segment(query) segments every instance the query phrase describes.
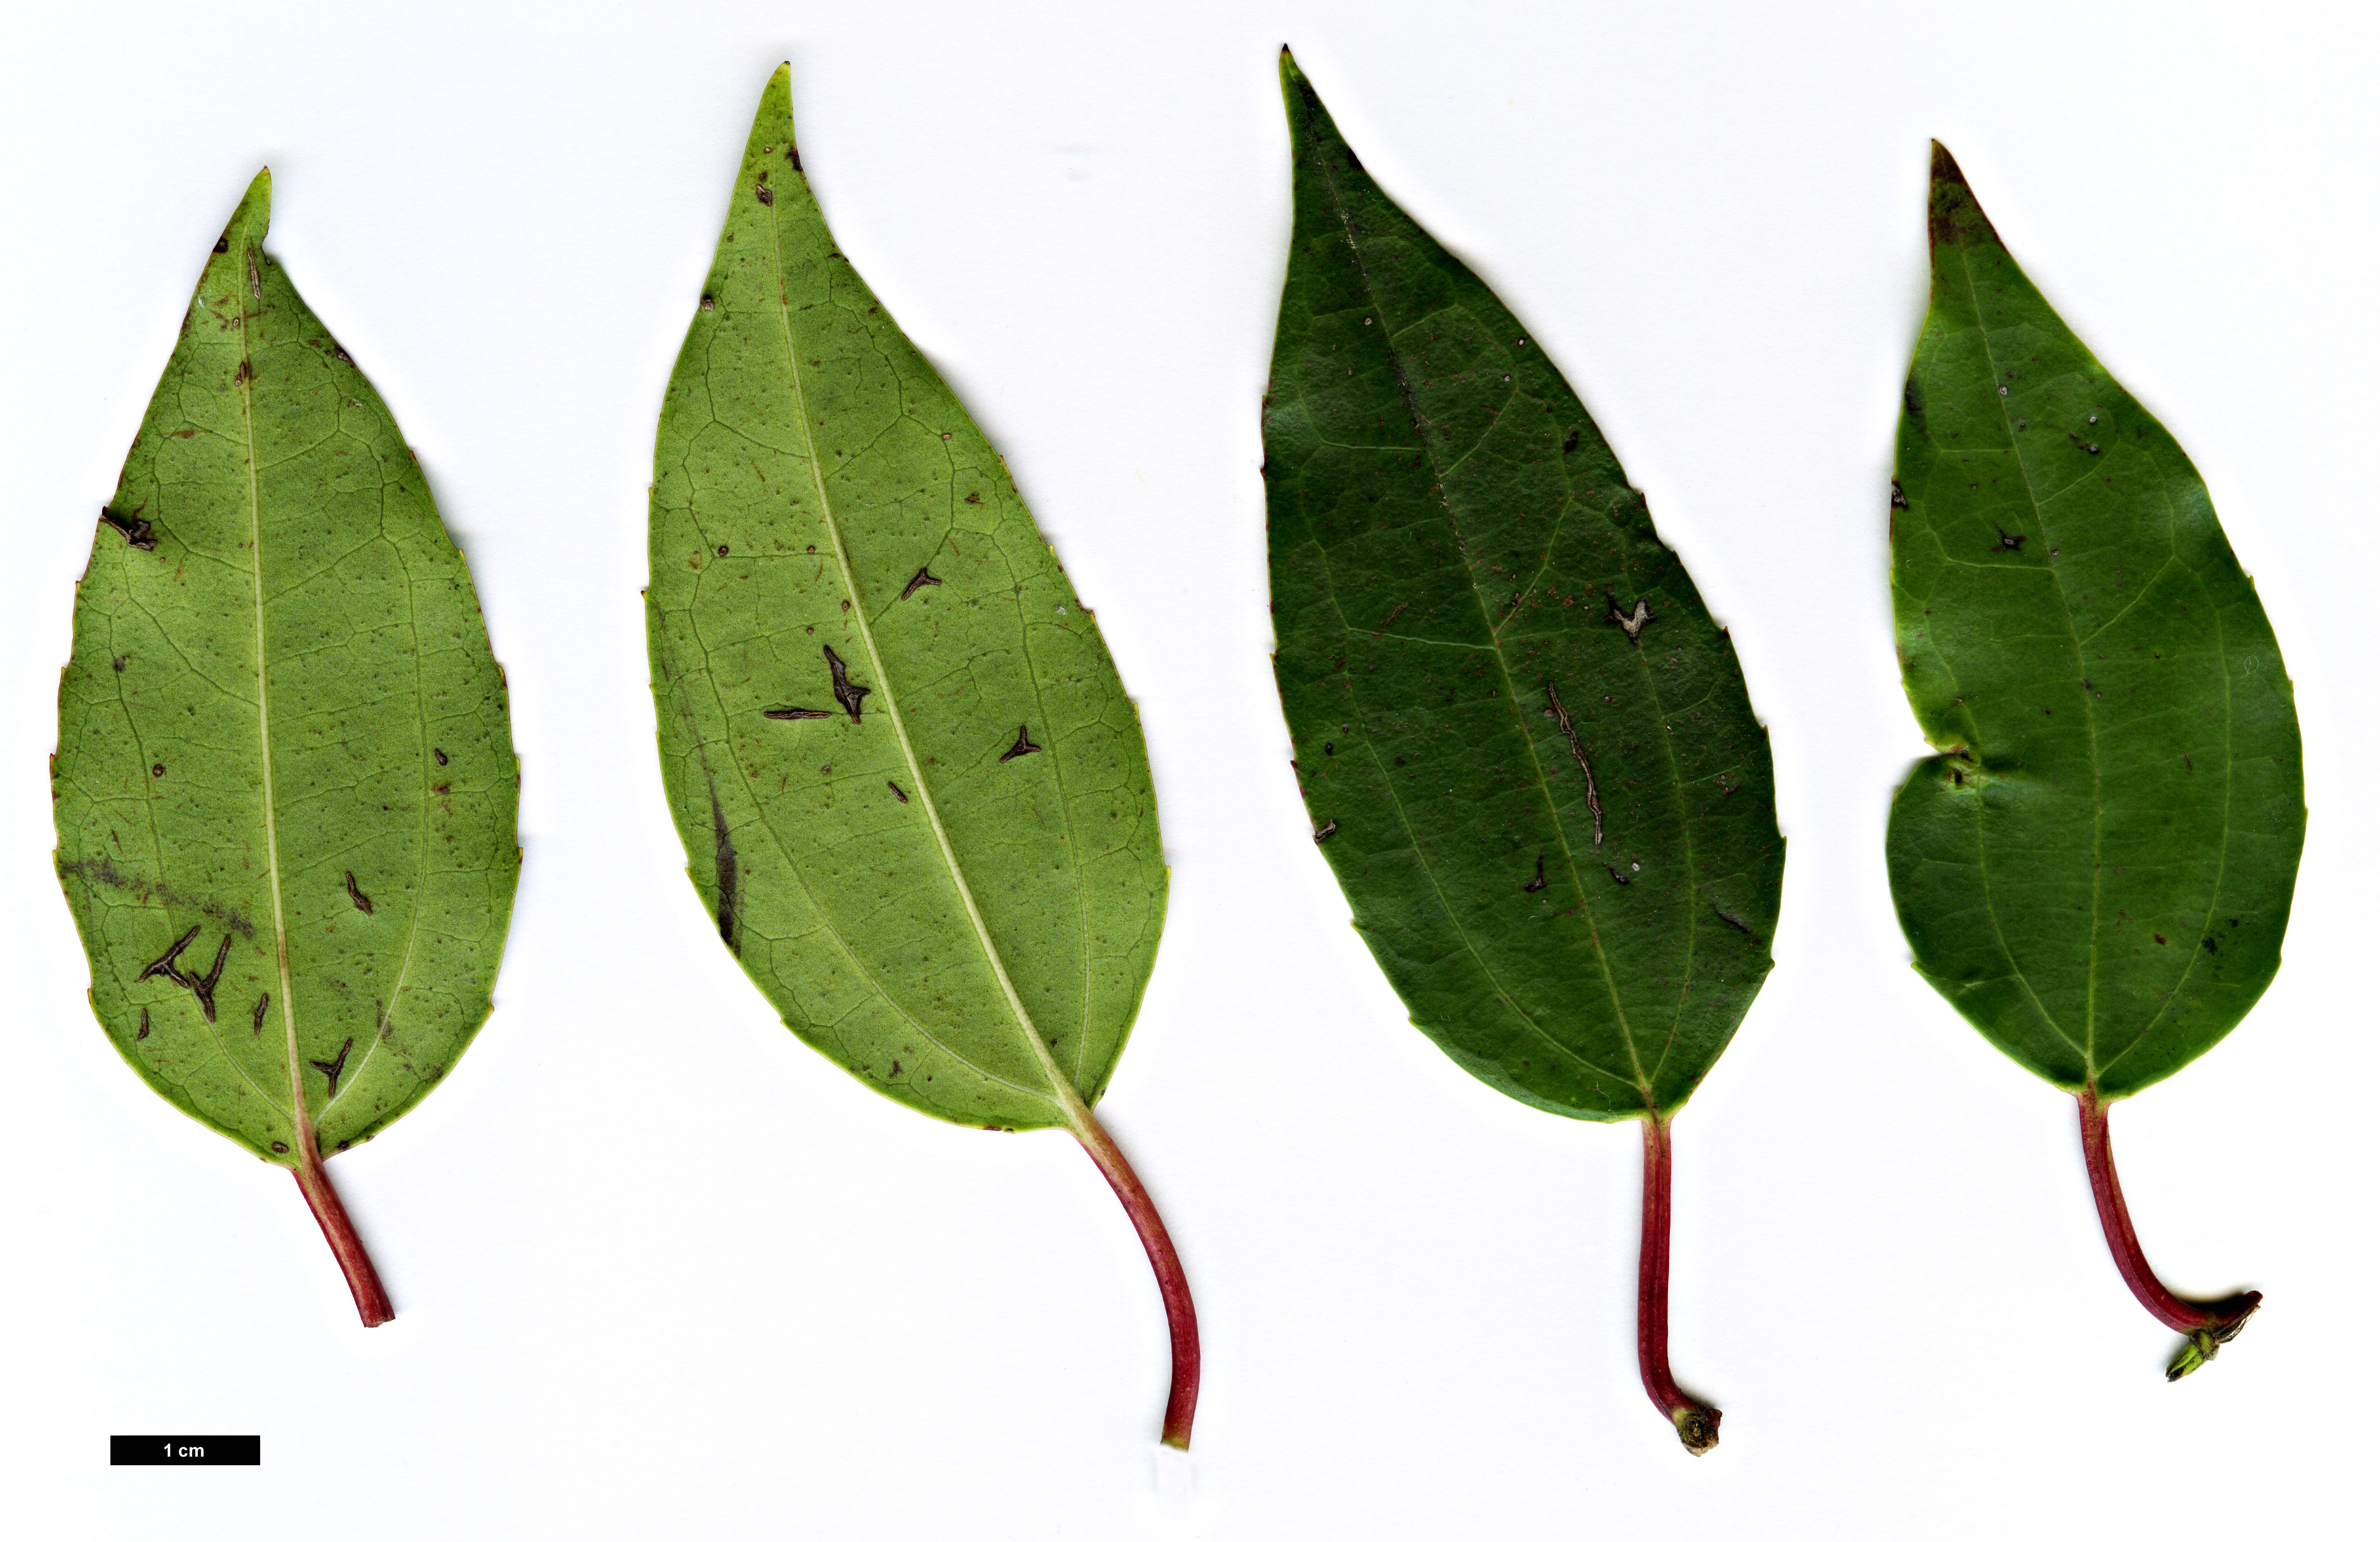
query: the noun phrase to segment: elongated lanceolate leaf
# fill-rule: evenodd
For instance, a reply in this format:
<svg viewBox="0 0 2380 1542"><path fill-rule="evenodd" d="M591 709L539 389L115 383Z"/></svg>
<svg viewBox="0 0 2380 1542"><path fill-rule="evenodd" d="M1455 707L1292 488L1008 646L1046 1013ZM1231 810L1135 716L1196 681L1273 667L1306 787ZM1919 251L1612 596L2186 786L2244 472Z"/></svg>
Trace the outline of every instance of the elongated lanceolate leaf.
<svg viewBox="0 0 2380 1542"><path fill-rule="evenodd" d="M1909 379L1895 472L1891 583L1904 684L1922 729L1940 753L1916 765L1896 797L1887 844L1893 895L1920 973L1990 1040L2022 1065L2079 1097L2103 1218L2136 1292L2148 1282L2106 1157L2105 1106L2171 1075L2218 1041L2252 1006L2277 969L2304 827L2300 745L2291 690L2272 630L2216 520L2204 485L2178 444L2071 334L2010 257L1949 154L1937 144L1931 191L1932 298ZM2152 1309L2188 1333L2206 1327L2153 1301Z"/></svg>
<svg viewBox="0 0 2380 1542"><path fill-rule="evenodd" d="M297 1176L345 1266L368 1324L389 1310L322 1172L322 1158L373 1136L443 1077L486 1017L516 876L516 777L504 691L466 568L384 405L262 247L269 214L270 174L260 174L213 248L79 585L54 769L58 872L91 963L93 1009L115 1047L163 1098Z"/></svg>
<svg viewBox="0 0 2380 1542"><path fill-rule="evenodd" d="M1768 970L1782 865L1766 734L1753 714L1733 651L1576 395L1507 308L1374 185L1286 53L1281 65L1294 160L1294 221L1265 429L1277 675L1317 840L1346 892L1356 926L1420 1028L1466 1070L1518 1100L1574 1118L1645 1120L1661 1145L1646 1190L1667 1183L1667 1122L1715 1062Z"/></svg>
<svg viewBox="0 0 2380 1542"><path fill-rule="evenodd" d="M1086 1142L1140 1224L1176 1314L1176 1402L1166 1432L1186 1443L1196 1343L1182 1337L1189 1306L1153 1212L1090 1113L1122 1050L1155 956L1167 883L1138 719L1096 629L985 438L832 243L795 149L787 68L766 89L736 181L717 257L669 389L656 443L648 620L664 778L696 884L726 945L795 1034L880 1093L942 1119L995 1128L1068 1127Z"/></svg>

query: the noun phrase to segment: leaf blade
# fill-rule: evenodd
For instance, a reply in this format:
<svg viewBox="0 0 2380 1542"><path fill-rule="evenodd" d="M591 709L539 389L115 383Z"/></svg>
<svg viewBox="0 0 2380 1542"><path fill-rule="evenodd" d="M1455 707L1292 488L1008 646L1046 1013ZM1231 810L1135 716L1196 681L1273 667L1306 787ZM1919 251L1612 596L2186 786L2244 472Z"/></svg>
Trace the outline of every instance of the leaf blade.
<svg viewBox="0 0 2380 1542"><path fill-rule="evenodd" d="M1577 396L1493 293L1378 190L1337 131L1310 84L1283 55L1296 183L1293 241L1266 421L1269 522L1280 683L1303 795L1366 942L1424 1032L1475 1077L1534 1107L1585 1119L1661 1118L1680 1107L1724 1047L1767 970L1782 863L1767 747L1728 643Z"/></svg>
<svg viewBox="0 0 2380 1542"><path fill-rule="evenodd" d="M795 150L788 69L766 88L735 182L717 259L672 382L657 442L648 621L666 779L695 883L732 951L795 1034L877 1090L939 1118L1015 1128L1066 1124L1106 1087L1152 965L1166 886L1139 724L1097 631L980 431L833 246Z"/></svg>
<svg viewBox="0 0 2380 1542"><path fill-rule="evenodd" d="M2091 355L2010 259L1949 153L1937 145L1929 209L1934 297L1914 355L1896 458L1893 594L1906 692L1927 738L1945 752L1914 767L1895 799L1887 848L1895 903L1922 975L1997 1047L2053 1085L2112 1100L2149 1087L2211 1048L2245 1014L2277 971L2304 828L2300 743L2289 683L2268 620L2222 533L2203 481L2173 439Z"/></svg>
<svg viewBox="0 0 2380 1542"><path fill-rule="evenodd" d="M93 1010L120 1054L166 1100L272 1162L299 1170L386 1128L440 1081L486 1018L518 862L511 833L516 787L504 695L464 565L384 405L264 250L271 177L259 175L210 257L79 587L54 772L60 880L91 963Z"/></svg>

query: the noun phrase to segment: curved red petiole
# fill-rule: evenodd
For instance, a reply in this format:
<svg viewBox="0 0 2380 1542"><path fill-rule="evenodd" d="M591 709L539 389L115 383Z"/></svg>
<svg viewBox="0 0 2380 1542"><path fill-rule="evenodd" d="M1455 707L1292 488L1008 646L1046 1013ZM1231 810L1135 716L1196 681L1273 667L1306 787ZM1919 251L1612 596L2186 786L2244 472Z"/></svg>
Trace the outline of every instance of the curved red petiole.
<svg viewBox="0 0 2380 1542"><path fill-rule="evenodd" d="M392 1320L395 1313L389 1298L319 1155L308 1148L305 1160L292 1172L344 1273L364 1327L372 1328Z"/></svg>
<svg viewBox="0 0 2380 1542"><path fill-rule="evenodd" d="M2139 1302L2160 1321L2190 1340L2168 1368L2168 1380L2179 1379L2214 1357L2220 1345L2235 1337L2261 1303L2261 1292L2248 1291L2214 1302L2192 1302L2178 1296L2156 1277L2145 1259L2123 1198L2114 1165L2108 1128L2107 1106L2087 1088L2077 1097L2085 1161L2095 1206L2119 1271Z"/></svg>
<svg viewBox="0 0 2380 1542"><path fill-rule="evenodd" d="M1699 1456L1717 1447L1722 1412L1686 1394L1676 1382L1670 1367L1668 1350L1668 1315L1671 1157L1669 1121L1656 1114L1645 1119L1645 1164L1637 1332L1640 1370L1645 1391L1674 1426L1686 1451Z"/></svg>
<svg viewBox="0 0 2380 1542"><path fill-rule="evenodd" d="M1167 1316L1172 1349L1172 1380L1160 1438L1164 1444L1187 1451L1196 1409L1201 1375L1200 1350L1195 1308L1182 1264L1154 1203L1122 1152L1087 1108L1079 1104L1072 1111L1076 1136L1124 1207L1154 1269Z"/></svg>

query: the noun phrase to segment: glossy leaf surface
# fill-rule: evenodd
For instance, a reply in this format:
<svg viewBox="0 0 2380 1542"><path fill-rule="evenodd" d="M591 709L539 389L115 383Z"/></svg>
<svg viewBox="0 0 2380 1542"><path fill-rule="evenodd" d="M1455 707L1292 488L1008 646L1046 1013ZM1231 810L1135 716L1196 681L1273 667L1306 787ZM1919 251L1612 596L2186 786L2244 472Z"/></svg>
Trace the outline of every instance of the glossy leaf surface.
<svg viewBox="0 0 2380 1542"><path fill-rule="evenodd" d="M2304 828L2300 745L2291 689L2263 608L2225 540L2203 481L2179 445L2076 339L2010 257L1955 164L1937 144L1931 191L1932 298L1911 370L1897 455L1891 582L1904 684L1922 729L1941 753L1918 764L1896 796L1887 844L1893 894L1920 972L1996 1045L2034 1073L2065 1088L2112 1100L2169 1075L2219 1040L2252 1005L2277 970Z"/></svg>
<svg viewBox="0 0 2380 1542"><path fill-rule="evenodd" d="M788 70L769 82L739 170L717 257L668 391L655 454L648 620L664 777L694 880L724 941L795 1033L877 1090L939 1118L1003 1128L1066 1125L1102 1091L1123 1047L1155 956L1166 891L1153 795L1138 721L1096 628L981 432L841 254L820 216L794 144Z"/></svg>
<svg viewBox="0 0 2380 1542"><path fill-rule="evenodd" d="M1379 190L1350 151L1303 74L1282 58L1294 167L1294 223L1264 430L1277 675L1315 835L1346 892L1357 928L1421 1029L1473 1075L1524 1102L1581 1119L1664 1117L1682 1103L1725 1047L1769 967L1783 858L1766 733L1753 714L1734 653L1584 407L1542 350L1490 291Z"/></svg>
<svg viewBox="0 0 2380 1542"><path fill-rule="evenodd" d="M263 248L270 178L260 174L213 249L108 509L78 596L54 771L59 876L91 959L93 1009L116 1048L163 1097L309 1184L309 1159L369 1138L410 1108L447 1073L487 1015L515 886L516 775L504 694L467 570L384 405Z"/></svg>

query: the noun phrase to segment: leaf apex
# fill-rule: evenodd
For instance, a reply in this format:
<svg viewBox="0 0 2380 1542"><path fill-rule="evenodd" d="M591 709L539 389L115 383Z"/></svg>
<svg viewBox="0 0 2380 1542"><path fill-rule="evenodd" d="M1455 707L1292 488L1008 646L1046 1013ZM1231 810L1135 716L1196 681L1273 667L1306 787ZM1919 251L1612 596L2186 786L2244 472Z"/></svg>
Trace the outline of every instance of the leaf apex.
<svg viewBox="0 0 2380 1542"><path fill-rule="evenodd" d="M1933 140L1928 213L1929 237L1933 246L2003 245L1954 158L1939 140Z"/></svg>

